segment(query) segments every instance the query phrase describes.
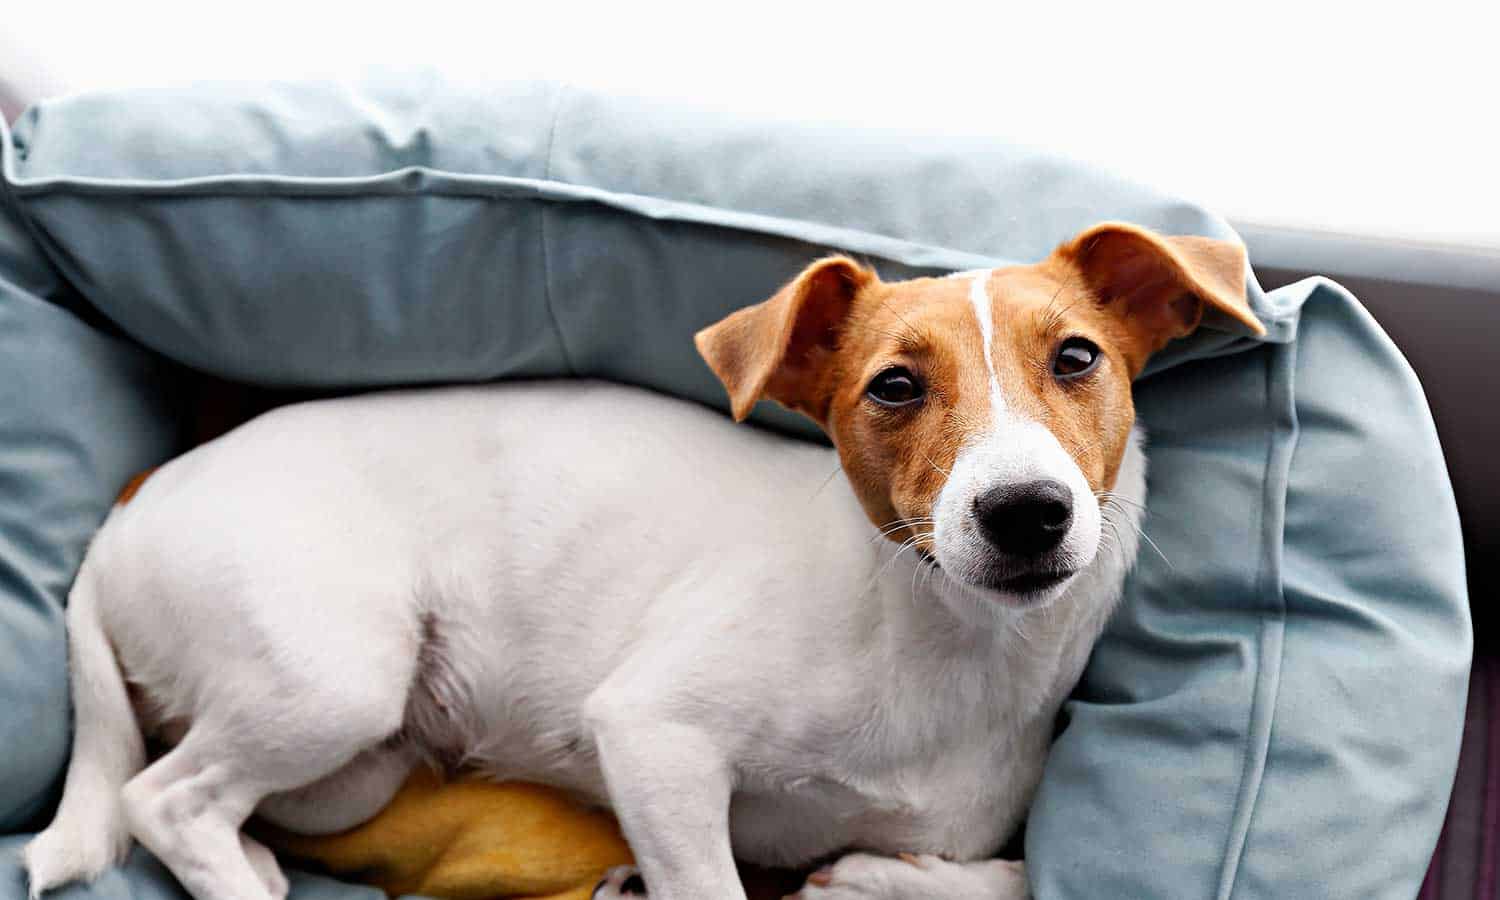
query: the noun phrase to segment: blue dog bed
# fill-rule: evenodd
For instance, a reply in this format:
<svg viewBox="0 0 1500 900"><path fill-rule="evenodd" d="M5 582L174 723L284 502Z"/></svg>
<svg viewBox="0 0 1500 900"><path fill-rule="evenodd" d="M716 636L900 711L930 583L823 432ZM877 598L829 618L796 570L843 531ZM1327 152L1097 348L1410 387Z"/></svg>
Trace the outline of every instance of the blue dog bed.
<svg viewBox="0 0 1500 900"><path fill-rule="evenodd" d="M66 762L69 719L62 603L86 542L127 477L183 449L181 390L190 370L255 385L330 390L541 375L600 375L723 406L722 392L692 348L691 332L733 309L763 299L816 255L839 250L868 260L888 279L1039 259L1061 240L1102 219L1128 220L1166 232L1235 237L1220 218L1096 170L1015 145L751 121L531 83L461 91L431 77L360 85L213 86L77 96L32 108L4 138L0 259L0 833L0 893L22 894L18 847L51 814ZM1349 293L1321 278L1266 293L1250 278L1249 301L1270 332L1260 339L1219 318L1159 355L1137 385L1138 414L1150 432L1150 537L1122 604L1070 703L1027 828L1026 853L1037 897L1413 897L1441 824L1457 757L1471 644L1457 513L1421 388L1389 340ZM139 849L128 867L65 896L178 897L181 889ZM294 897L354 896L360 889L298 876ZM763 405L760 423L816 439L801 421Z"/></svg>

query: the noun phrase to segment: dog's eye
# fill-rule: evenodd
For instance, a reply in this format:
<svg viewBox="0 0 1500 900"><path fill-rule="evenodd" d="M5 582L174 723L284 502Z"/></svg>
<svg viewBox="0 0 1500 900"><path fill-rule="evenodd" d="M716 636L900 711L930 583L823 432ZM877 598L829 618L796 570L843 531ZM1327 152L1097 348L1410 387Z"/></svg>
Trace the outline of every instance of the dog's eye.
<svg viewBox="0 0 1500 900"><path fill-rule="evenodd" d="M1053 362L1052 369L1054 376L1061 380L1069 380L1079 378L1094 370L1102 356L1100 349L1092 342L1082 337L1072 337L1064 341L1059 348Z"/></svg>
<svg viewBox="0 0 1500 900"><path fill-rule="evenodd" d="M867 395L876 402L882 405L891 407L904 406L920 400L924 393L922 384L914 374L904 367L892 367L881 372L874 377L867 388Z"/></svg>

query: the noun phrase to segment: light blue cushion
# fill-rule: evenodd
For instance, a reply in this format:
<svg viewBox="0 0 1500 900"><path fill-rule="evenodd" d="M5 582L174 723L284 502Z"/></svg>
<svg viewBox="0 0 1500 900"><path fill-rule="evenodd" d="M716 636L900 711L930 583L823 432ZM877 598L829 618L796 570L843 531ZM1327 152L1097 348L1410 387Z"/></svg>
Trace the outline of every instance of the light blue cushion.
<svg viewBox="0 0 1500 900"><path fill-rule="evenodd" d="M355 88L328 85L232 86L78 97L33 109L5 144L4 175L38 241L69 284L129 336L169 358L218 375L265 384L342 388L534 374L595 374L646 385L723 406L722 392L691 348L691 332L734 308L762 299L816 255L837 249L867 258L888 278L1039 258L1060 240L1101 219L1126 219L1168 232L1233 237L1226 223L1197 207L1027 147L743 120L529 83L474 92L410 76ZM1349 295L1319 280L1265 294L1251 281L1249 300L1270 331L1262 342L1220 319L1159 355L1137 389L1141 417L1152 433L1150 548L1077 693L1033 811L1026 847L1039 897L1411 897L1435 840L1456 761L1471 643L1457 521L1436 438L1419 389L1400 355ZM797 420L762 406L759 420L809 433Z"/></svg>
<svg viewBox="0 0 1500 900"><path fill-rule="evenodd" d="M143 350L90 328L59 305L77 301L37 251L18 220L0 197L0 834L21 827L53 802L68 750L68 699L61 603L87 543L121 485L133 472L169 457L178 443L166 367Z"/></svg>

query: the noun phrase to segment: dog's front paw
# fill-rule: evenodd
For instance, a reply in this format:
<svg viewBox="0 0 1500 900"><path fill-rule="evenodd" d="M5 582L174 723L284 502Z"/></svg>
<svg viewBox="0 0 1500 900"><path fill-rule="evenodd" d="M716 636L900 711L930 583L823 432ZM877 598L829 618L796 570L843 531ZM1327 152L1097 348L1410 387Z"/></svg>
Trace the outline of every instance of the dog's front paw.
<svg viewBox="0 0 1500 900"><path fill-rule="evenodd" d="M621 900L621 898L645 898L648 894L644 880L635 866L618 866L607 871L594 890L591 900Z"/></svg>
<svg viewBox="0 0 1500 900"><path fill-rule="evenodd" d="M931 855L917 856L906 854L893 858L862 854L852 854L811 875L801 891L787 900L1027 900L1030 896L1023 863L999 860L970 863L955 863Z"/></svg>

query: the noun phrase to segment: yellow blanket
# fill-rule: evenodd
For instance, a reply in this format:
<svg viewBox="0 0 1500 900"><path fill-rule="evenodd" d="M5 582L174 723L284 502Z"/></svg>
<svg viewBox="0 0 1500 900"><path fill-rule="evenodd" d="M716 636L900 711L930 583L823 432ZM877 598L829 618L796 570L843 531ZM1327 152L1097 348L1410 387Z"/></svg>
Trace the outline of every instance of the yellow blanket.
<svg viewBox="0 0 1500 900"><path fill-rule="evenodd" d="M281 854L346 880L374 885L393 897L413 893L451 900L589 900L594 888L607 869L634 861L614 818L606 812L578 805L560 791L518 782L500 784L461 780L445 783L428 770L420 770L412 775L388 807L372 820L349 831L325 837L300 836L259 825L255 834ZM776 900L799 889L806 873L741 866L740 875L750 900Z"/></svg>
<svg viewBox="0 0 1500 900"><path fill-rule="evenodd" d="M374 885L392 896L413 893L454 900L492 900L496 898L532 898L536 900L587 900L606 869L633 861L615 820L608 813L580 806L560 792L529 784L460 781L444 784L435 774L421 769L410 778L386 809L366 824L333 836L309 837L263 828L257 833L281 854L307 861L337 877Z"/></svg>

